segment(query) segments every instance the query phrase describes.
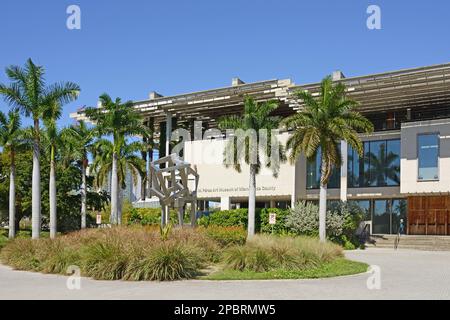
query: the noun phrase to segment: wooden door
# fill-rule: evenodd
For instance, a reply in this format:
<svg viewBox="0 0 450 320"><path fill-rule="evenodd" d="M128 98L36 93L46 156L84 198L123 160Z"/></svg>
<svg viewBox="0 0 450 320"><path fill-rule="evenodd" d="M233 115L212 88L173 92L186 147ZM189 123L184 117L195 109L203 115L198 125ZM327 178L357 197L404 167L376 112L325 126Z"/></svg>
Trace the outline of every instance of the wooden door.
<svg viewBox="0 0 450 320"><path fill-rule="evenodd" d="M408 234L415 235L450 235L450 196L414 196L408 198Z"/></svg>

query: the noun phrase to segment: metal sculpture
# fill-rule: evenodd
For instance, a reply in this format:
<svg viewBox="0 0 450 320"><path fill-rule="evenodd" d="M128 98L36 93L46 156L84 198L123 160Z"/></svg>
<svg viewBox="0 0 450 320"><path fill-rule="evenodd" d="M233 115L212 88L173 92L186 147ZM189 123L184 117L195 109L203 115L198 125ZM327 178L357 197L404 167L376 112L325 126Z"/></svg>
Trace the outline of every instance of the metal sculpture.
<svg viewBox="0 0 450 320"><path fill-rule="evenodd" d="M170 219L170 208L178 208L178 213L179 226L183 226L184 209L186 204L190 202L190 215L192 227L195 227L196 221L197 189L198 189L199 177L198 173L192 168L190 164L184 161L175 154L164 157L150 163L150 168L152 179L151 192L159 198L162 212L161 224L164 226L168 224ZM194 190L189 190L189 181L194 180Z"/></svg>

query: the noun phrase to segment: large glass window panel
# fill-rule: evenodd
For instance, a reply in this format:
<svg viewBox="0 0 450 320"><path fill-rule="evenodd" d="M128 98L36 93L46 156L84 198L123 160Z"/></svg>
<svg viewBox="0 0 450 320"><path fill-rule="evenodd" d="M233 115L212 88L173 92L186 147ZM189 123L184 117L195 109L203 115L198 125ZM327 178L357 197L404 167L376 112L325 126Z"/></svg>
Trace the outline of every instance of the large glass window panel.
<svg viewBox="0 0 450 320"><path fill-rule="evenodd" d="M439 154L439 134L424 134L418 136L418 159L419 165L418 180L438 180L439 178L438 168Z"/></svg>
<svg viewBox="0 0 450 320"><path fill-rule="evenodd" d="M400 159L401 155L400 140L387 140L386 156L385 165L386 181L388 186L396 186L400 185Z"/></svg>
<svg viewBox="0 0 450 320"><path fill-rule="evenodd" d="M320 189L321 169L321 153L320 148L314 158L307 161L307 189ZM332 174L329 179L328 185L327 187L331 189L336 188L340 188L340 182L341 172L340 168L333 168Z"/></svg>
<svg viewBox="0 0 450 320"><path fill-rule="evenodd" d="M372 220L370 206L370 200L350 200L349 203L350 204L358 206L363 212L363 220L366 221L370 221Z"/></svg>
<svg viewBox="0 0 450 320"><path fill-rule="evenodd" d="M391 232L390 227L390 223L391 219L389 207L389 200L375 200L373 208L373 224L372 229L374 234L390 234Z"/></svg>
<svg viewBox="0 0 450 320"><path fill-rule="evenodd" d="M381 186L386 186L386 180L385 171L386 165L385 161L386 157L386 141L374 141L370 143L370 150L368 154L366 154L366 161L368 161L368 170L369 182L368 186L374 186L372 187Z"/></svg>
<svg viewBox="0 0 450 320"><path fill-rule="evenodd" d="M392 232L393 234L397 234L399 230L400 224L400 220L403 219L404 223L405 233L408 231L406 230L407 224L407 200L402 199L392 200L391 213L392 211Z"/></svg>
<svg viewBox="0 0 450 320"><path fill-rule="evenodd" d="M363 187L373 187L394 186L398 186L400 182L400 139L394 140L385 140L364 142L364 158L360 160L358 153L349 147L348 158L348 185L350 188Z"/></svg>

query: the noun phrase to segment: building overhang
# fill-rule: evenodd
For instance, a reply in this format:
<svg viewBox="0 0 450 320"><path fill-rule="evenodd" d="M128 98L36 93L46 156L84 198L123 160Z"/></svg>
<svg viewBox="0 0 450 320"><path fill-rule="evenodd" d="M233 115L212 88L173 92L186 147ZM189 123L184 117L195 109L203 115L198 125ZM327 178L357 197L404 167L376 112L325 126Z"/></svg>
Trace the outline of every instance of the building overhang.
<svg viewBox="0 0 450 320"><path fill-rule="evenodd" d="M438 105L450 105L450 63L430 66L362 76L341 79L335 81L344 83L347 88L347 95L360 103L360 108L361 112L368 113L392 111L409 108L417 108ZM320 82L316 83L294 86L288 89L288 99L294 110L302 110L302 101L297 101L295 93L298 91L306 91L311 92L313 96L318 96L320 91Z"/></svg>

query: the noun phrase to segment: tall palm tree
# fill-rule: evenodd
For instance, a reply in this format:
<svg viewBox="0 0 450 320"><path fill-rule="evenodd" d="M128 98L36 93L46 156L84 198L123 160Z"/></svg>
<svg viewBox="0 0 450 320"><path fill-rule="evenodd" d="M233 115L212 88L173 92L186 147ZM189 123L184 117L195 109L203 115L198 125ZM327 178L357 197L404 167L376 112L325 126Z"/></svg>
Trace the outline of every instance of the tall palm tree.
<svg viewBox="0 0 450 320"><path fill-rule="evenodd" d="M99 97L101 108L87 108L85 112L87 116L96 123L96 127L97 133L101 136L105 135L112 136L114 149L112 154L111 181L111 212L110 219L112 224L117 224L121 222L118 219L119 192L118 169L118 164L120 153L120 147L127 136L134 135L140 135L147 136L149 132L148 128L144 125L140 114L135 111L133 107L133 103L130 101L123 103L119 97L113 101L109 95L105 93Z"/></svg>
<svg viewBox="0 0 450 320"><path fill-rule="evenodd" d="M16 153L23 145L21 134L21 121L19 113L16 111L11 111L6 115L0 111L0 146L3 146L5 152L9 153L10 161L10 177L9 200L9 238L14 238L16 232L15 228L16 212L16 191L15 184L16 176L15 157Z"/></svg>
<svg viewBox="0 0 450 320"><path fill-rule="evenodd" d="M72 150L71 154L73 158L80 162L82 171L81 196L81 228L86 229L87 193L87 184L86 179L88 163L88 155L92 150L93 145L96 132L94 127L89 127L84 121L80 121L75 125L70 126L65 132L67 142L68 140L68 145Z"/></svg>
<svg viewBox="0 0 450 320"><path fill-rule="evenodd" d="M49 188L49 197L50 225L49 223L50 231L50 239L55 239L57 232L57 209L56 186L56 163L55 158L58 147L62 145L62 138L61 131L57 127L56 121L61 117L62 111L62 106L57 102L55 101L46 107L43 113L43 118L46 129L46 139L48 143L50 165Z"/></svg>
<svg viewBox="0 0 450 320"><path fill-rule="evenodd" d="M272 145L279 145L277 158L281 161L285 160L284 150L275 137L272 137L271 131L278 129L281 119L270 115L278 108L278 102L273 100L262 103L258 103L251 97L247 96L244 100L244 110L242 116L234 115L221 118L218 123L220 129L225 130L231 129L236 133L227 143L225 147L224 160L226 166L232 165L240 173L242 160L249 165L249 194L248 217L248 237L252 237L255 233L255 214L256 192L256 177L265 161L266 166L271 169L274 176L277 176L279 171L279 162L272 160ZM250 134L244 137L244 141L240 141L238 129ZM267 130L267 137L260 136L261 130ZM253 138L249 137L254 133Z"/></svg>
<svg viewBox="0 0 450 320"><path fill-rule="evenodd" d="M114 143L106 139L100 139L94 143L93 152L94 159L92 167L96 177L95 181L98 188L102 187L111 175L113 167L114 156L115 152L118 152L117 159L117 174L118 184L120 187L118 194L118 210L117 223L120 224L122 219L122 214L121 210L122 206L121 190L126 189L126 176L127 172L131 172L135 184L139 175L142 179L145 175L145 161L137 156L137 153L141 151L143 147L142 143L138 142L129 143L124 139L118 140Z"/></svg>
<svg viewBox="0 0 450 320"><path fill-rule="evenodd" d="M321 241L326 241L327 186L333 167L340 167L342 158L339 146L342 140L347 141L350 146L362 156L364 151L362 142L357 132L369 133L373 131L373 124L357 111L358 103L346 96L346 86L342 83L333 84L332 77L328 76L320 84L320 95L316 98L308 91L300 91L296 93L297 97L303 104L302 111L284 120L282 125L294 131L287 142L287 148L292 150L290 157L292 164L302 153L309 159L313 159L320 148L321 158L320 198L319 211L319 233Z"/></svg>
<svg viewBox="0 0 450 320"><path fill-rule="evenodd" d="M40 170L40 123L45 109L55 102L61 105L75 100L78 96L80 90L79 86L71 82L59 83L47 86L44 79L45 71L43 67L35 65L31 59L28 59L24 67L14 66L8 67L6 70L7 77L13 82L8 86L0 83L0 93L11 106L18 109L27 117L32 117L33 121L33 164L32 187L32 238L35 239L39 238L41 225L41 209Z"/></svg>

